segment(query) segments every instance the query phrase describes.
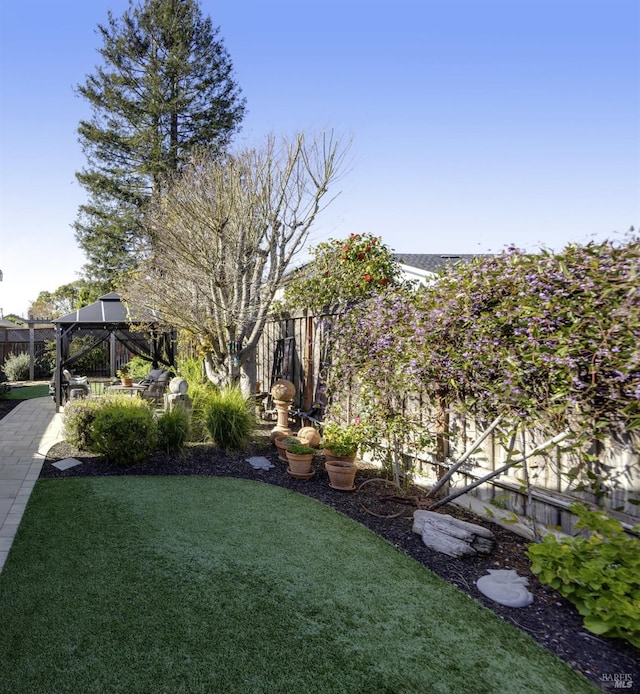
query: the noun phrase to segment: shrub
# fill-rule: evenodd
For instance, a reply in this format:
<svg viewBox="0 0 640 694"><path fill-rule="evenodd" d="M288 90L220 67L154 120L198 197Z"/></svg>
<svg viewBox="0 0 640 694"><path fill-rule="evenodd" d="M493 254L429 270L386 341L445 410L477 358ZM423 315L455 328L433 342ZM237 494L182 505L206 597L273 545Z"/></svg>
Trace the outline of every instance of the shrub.
<svg viewBox="0 0 640 694"><path fill-rule="evenodd" d="M143 378L147 376L152 369L152 362L140 356L134 356L126 365L129 376L133 378Z"/></svg>
<svg viewBox="0 0 640 694"><path fill-rule="evenodd" d="M532 562L532 571L539 575L541 581L557 590L575 605L584 619L584 626L593 633L604 636L624 638L636 647L640 647L640 541L626 534L620 523L602 512L592 511L576 503L570 509L580 517L575 528L590 530L590 537L574 537L558 541L553 535L547 535L543 542L529 546L527 553Z"/></svg>
<svg viewBox="0 0 640 694"><path fill-rule="evenodd" d="M190 414L184 407L176 406L171 410L163 412L157 419L158 435L158 447L168 452L179 450L184 444L189 434L190 426Z"/></svg>
<svg viewBox="0 0 640 694"><path fill-rule="evenodd" d="M157 439L157 427L151 408L147 402L141 399L124 396L112 396L102 399L93 419L90 449L121 465L138 462L145 459L156 447Z"/></svg>
<svg viewBox="0 0 640 694"><path fill-rule="evenodd" d="M219 389L211 383L196 385L189 383L189 395L192 401L191 414L190 440L199 442L206 441L209 436L206 421L206 415Z"/></svg>
<svg viewBox="0 0 640 694"><path fill-rule="evenodd" d="M80 450L91 450L93 421L102 402L95 400L75 399L67 403L64 408L63 429L66 441Z"/></svg>
<svg viewBox="0 0 640 694"><path fill-rule="evenodd" d="M203 372L203 363L202 359L190 358L185 358L178 360L178 375L183 378L188 382L190 391L198 387L206 384L207 380L206 376Z"/></svg>
<svg viewBox="0 0 640 694"><path fill-rule="evenodd" d="M6 358L2 368L9 381L17 381L26 380L29 378L30 368L30 357L28 353L23 352L18 354L11 354Z"/></svg>
<svg viewBox="0 0 640 694"><path fill-rule="evenodd" d="M253 401L246 400L238 387L230 386L215 392L207 398L204 412L207 431L214 443L226 450L241 448L247 444L255 427L255 418Z"/></svg>
<svg viewBox="0 0 640 694"><path fill-rule="evenodd" d="M325 306L339 304L345 305L355 301L360 301L385 291L389 288L401 284L401 271L400 264L388 247L381 242L381 238L367 233L351 235L344 239L331 239L320 243L311 250L314 260L295 274L287 285L282 307L278 301L274 306L275 311L283 307L290 308L310 308L318 310Z"/></svg>

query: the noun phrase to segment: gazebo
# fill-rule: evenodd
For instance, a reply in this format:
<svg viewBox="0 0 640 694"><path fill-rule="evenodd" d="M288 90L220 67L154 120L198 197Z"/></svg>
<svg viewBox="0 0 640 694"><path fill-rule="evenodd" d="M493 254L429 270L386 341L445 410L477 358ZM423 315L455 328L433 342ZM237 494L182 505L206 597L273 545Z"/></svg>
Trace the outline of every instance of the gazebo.
<svg viewBox="0 0 640 694"><path fill-rule="evenodd" d="M134 354L149 360L152 368L159 368L160 364L170 368L175 366L176 331L164 324L158 312L147 307L129 306L123 303L119 294L114 291L101 297L95 302L53 321L56 334L56 367L54 376L56 411L60 408L62 400L62 372L91 350L109 339L119 342ZM69 341L79 331L93 336L93 342L82 351L72 356L69 355ZM113 377L117 368L112 350L110 369Z"/></svg>

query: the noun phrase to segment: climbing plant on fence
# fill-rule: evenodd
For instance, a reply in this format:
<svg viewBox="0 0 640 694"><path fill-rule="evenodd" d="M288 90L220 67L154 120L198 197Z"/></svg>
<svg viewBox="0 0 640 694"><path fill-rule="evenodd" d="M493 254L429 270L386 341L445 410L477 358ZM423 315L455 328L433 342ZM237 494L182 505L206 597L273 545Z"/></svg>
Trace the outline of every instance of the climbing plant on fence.
<svg viewBox="0 0 640 694"><path fill-rule="evenodd" d="M367 233L351 235L344 239L332 239L318 244L310 250L314 260L305 266L299 269L287 286L282 304L283 308L299 308L316 309L362 300L383 292L387 289L401 284L401 272L400 265L389 248L377 237Z"/></svg>
<svg viewBox="0 0 640 694"><path fill-rule="evenodd" d="M338 321L330 385L352 382L360 414L375 419L390 442L401 420L404 428L412 424L402 420L403 402L409 392L419 392L426 401L442 403L482 419L500 417L511 435L517 427L532 427L553 437L563 430L588 461L592 444L614 434L634 435L640 426L640 238L631 231L623 241L570 245L560 253L528 254L515 248L446 269L441 278L431 286L413 290L388 291L354 307ZM591 457L597 471L588 470L594 491L600 494L610 472Z"/></svg>

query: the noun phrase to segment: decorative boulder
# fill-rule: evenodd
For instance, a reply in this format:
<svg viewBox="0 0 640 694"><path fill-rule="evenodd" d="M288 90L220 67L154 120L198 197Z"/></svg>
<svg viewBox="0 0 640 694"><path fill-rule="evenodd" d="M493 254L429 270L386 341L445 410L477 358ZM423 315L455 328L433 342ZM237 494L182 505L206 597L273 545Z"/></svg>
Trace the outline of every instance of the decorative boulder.
<svg viewBox="0 0 640 694"><path fill-rule="evenodd" d="M532 603L534 598L531 592L527 589L528 583L528 579L524 577L520 577L515 570L496 570L488 569L488 575L481 577L476 584L479 591L492 600L500 604L510 607L524 607Z"/></svg>
<svg viewBox="0 0 640 694"><path fill-rule="evenodd" d="M423 541L427 547L454 557L469 555L488 554L492 551L495 545L495 537L491 531L481 526L456 519L451 516L423 510L416 510L414 514L413 532L422 536Z"/></svg>
<svg viewBox="0 0 640 694"><path fill-rule="evenodd" d="M316 447L320 443L321 437L319 432L315 428L311 427L302 427L295 436L304 444L310 446Z"/></svg>

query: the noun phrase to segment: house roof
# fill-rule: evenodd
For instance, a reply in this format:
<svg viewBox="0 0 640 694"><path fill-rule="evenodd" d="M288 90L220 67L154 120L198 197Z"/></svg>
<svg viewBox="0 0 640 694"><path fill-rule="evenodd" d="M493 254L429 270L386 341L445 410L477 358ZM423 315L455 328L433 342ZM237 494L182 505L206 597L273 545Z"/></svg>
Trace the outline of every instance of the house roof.
<svg viewBox="0 0 640 694"><path fill-rule="evenodd" d="M17 330L27 330L28 328L26 325L18 324L12 321L4 319L0 319L0 328L6 329Z"/></svg>
<svg viewBox="0 0 640 694"><path fill-rule="evenodd" d="M393 255L396 260L402 264L422 270L426 272L434 273L446 266L453 265L462 262L466 262L478 256L480 254L426 254L404 253L394 253Z"/></svg>

